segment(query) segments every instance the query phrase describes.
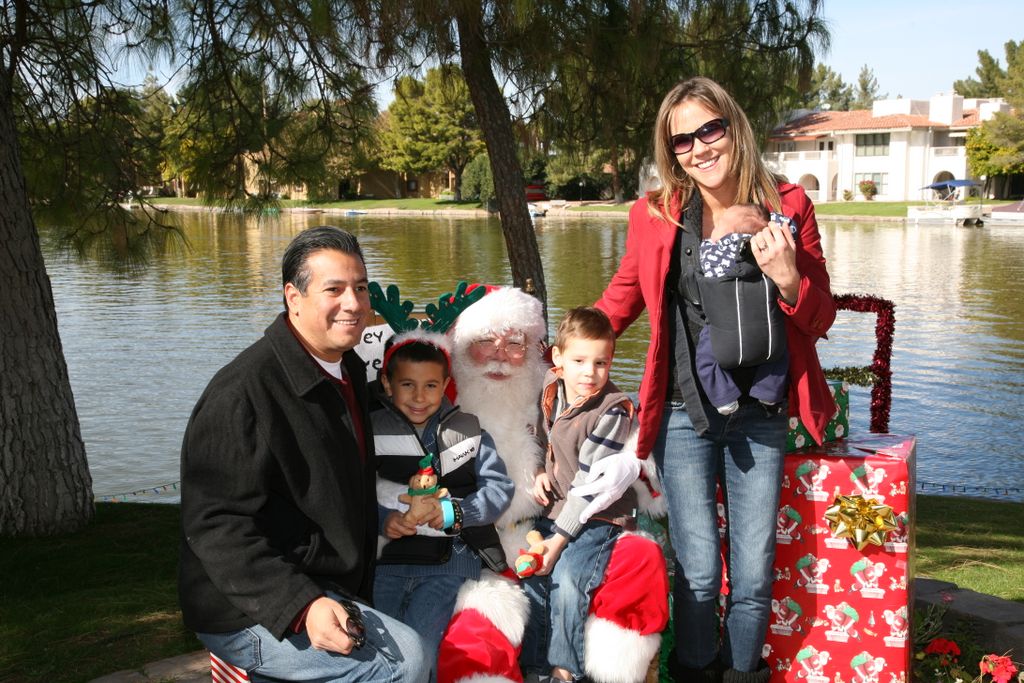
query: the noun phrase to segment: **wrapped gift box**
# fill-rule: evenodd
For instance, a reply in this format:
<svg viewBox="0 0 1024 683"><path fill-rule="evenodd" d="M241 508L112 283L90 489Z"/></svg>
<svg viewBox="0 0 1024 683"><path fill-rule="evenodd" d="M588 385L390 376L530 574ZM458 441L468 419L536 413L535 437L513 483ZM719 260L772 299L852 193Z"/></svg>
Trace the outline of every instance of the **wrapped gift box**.
<svg viewBox="0 0 1024 683"><path fill-rule="evenodd" d="M828 384L838 407L838 412L827 424L825 430L825 443L845 438L849 431L849 384L845 382L836 380L828 380ZM787 452L813 445L814 441L800 419L796 417L790 417L786 448Z"/></svg>
<svg viewBox="0 0 1024 683"><path fill-rule="evenodd" d="M777 528L777 542L771 619L764 656L773 669L773 683L904 683L908 678L912 645L908 615L912 574L914 463L916 440L913 436L870 434L800 450L787 455ZM873 535L882 545L866 543L860 550L852 539L837 536L826 514L838 495L847 496L842 510L871 511L859 519L870 520L869 529L889 507L888 524L896 528Z"/></svg>

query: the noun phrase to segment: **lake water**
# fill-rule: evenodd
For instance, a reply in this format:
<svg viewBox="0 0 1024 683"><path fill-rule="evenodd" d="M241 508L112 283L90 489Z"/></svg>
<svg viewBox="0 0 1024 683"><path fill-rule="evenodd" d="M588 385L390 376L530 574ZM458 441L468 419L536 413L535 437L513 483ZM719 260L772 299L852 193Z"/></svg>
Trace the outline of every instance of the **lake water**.
<svg viewBox="0 0 1024 683"><path fill-rule="evenodd" d="M327 223L342 225L360 237L371 279L400 285L403 296L416 302L418 310L461 280L503 283L511 280L497 219L293 215L261 220L205 213L181 214L190 247L162 257L141 273L125 276L102 262L66 259L44 240L44 250L54 291L61 335L97 495L100 500L177 501L178 456L182 434L193 404L215 371L258 337L281 308L279 257L292 236L306 226ZM835 293L873 294L896 302L891 431L918 434L918 490L1024 501L1024 290L1024 228L992 227L977 229L884 222L854 223L822 220L820 226ZM624 249L626 222L622 216L594 219L539 219L536 230L546 269L552 321L567 308L594 301L616 268ZM828 339L818 345L825 367L869 364L874 347L874 315L842 312ZM646 347L646 318L641 318L622 338L612 374L623 389L636 389ZM868 388L852 389L852 430L868 431Z"/></svg>

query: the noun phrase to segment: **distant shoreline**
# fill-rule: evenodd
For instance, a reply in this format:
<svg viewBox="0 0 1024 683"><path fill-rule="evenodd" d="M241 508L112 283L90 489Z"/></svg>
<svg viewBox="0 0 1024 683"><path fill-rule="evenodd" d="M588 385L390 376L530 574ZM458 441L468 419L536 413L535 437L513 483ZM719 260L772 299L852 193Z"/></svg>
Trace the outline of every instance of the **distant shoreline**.
<svg viewBox="0 0 1024 683"><path fill-rule="evenodd" d="M426 217L498 218L498 213L490 213L483 209L458 209L454 208L434 209L409 209L394 207L381 208L351 209L335 207L305 207L279 207L281 214L321 214L337 216L394 216L398 215ZM534 219L542 221L554 218L615 218L628 219L628 211L615 209L609 210L599 210L573 209L568 206L547 208L547 215ZM818 220L849 222L899 222L908 220L905 216L839 215L817 214ZM190 212L205 212L218 213L228 211L223 207L200 204L166 204L158 202L151 202L152 206L160 210Z"/></svg>

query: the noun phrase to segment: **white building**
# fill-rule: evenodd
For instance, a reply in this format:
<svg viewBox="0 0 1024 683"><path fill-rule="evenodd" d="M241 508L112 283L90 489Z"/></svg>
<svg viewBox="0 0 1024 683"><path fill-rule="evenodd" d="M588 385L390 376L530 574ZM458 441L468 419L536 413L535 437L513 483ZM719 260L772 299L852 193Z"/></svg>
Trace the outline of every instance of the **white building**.
<svg viewBox="0 0 1024 683"><path fill-rule="evenodd" d="M772 170L803 186L813 201L831 201L843 198L844 191L850 190L857 199L862 199L857 187L862 180L873 180L878 188L877 200L888 201L918 200L928 198L921 188L937 181L968 178L965 145L967 131L994 116L996 112L1009 112L1009 106L1001 99L966 99L956 93L935 95L929 101L905 99L876 100L871 110L801 112L771 133L764 158Z"/></svg>

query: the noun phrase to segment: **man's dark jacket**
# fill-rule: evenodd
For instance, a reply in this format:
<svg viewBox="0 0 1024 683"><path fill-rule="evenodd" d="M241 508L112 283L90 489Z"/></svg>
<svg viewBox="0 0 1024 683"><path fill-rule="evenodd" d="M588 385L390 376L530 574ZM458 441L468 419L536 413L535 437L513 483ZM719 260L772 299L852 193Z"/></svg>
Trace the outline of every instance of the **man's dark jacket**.
<svg viewBox="0 0 1024 683"><path fill-rule="evenodd" d="M362 463L351 420L339 388L304 350L282 314L268 327L263 338L248 348L215 375L194 409L185 433L181 459L183 533L179 572L179 596L186 626L195 631L212 633L238 630L259 623L280 639L301 610L328 587L370 602L377 529L374 453L367 410L365 364L352 350L342 360L361 408L367 443L367 461Z"/></svg>

